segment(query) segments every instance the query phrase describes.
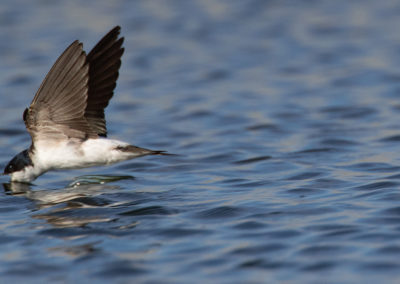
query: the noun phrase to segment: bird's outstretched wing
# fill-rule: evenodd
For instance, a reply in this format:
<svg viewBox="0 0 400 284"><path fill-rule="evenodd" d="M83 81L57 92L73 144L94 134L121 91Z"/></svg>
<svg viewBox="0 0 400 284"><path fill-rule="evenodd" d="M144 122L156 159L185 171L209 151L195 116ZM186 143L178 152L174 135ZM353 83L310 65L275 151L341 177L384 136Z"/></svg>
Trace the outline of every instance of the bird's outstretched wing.
<svg viewBox="0 0 400 284"><path fill-rule="evenodd" d="M116 26L107 34L103 37L87 56L87 61L89 65L88 98L85 112L85 116L92 129L100 136L107 136L107 132L104 111L113 95L113 94L119 74L119 69L121 65L121 57L124 51L122 47L124 38L118 38L120 31L120 27Z"/></svg>
<svg viewBox="0 0 400 284"><path fill-rule="evenodd" d="M82 42L74 41L62 54L57 60L45 78L38 90L29 108L26 109L23 116L27 129L31 136L33 142L39 139L53 140L71 138L76 138L83 139L91 137L97 137L96 132L92 130L84 115L87 102L89 71L89 67L86 61L86 55L82 47Z"/></svg>
<svg viewBox="0 0 400 284"><path fill-rule="evenodd" d="M121 57L124 51L122 47L123 38L118 38L121 27L117 26L108 33L93 49L87 56L83 50L82 43L75 41L62 53L46 76L35 96L29 108L26 109L23 115L26 127L32 138L33 143L39 139L52 140L74 138L81 139L96 138L107 134L104 110L112 96L118 76L118 71L121 64Z"/></svg>

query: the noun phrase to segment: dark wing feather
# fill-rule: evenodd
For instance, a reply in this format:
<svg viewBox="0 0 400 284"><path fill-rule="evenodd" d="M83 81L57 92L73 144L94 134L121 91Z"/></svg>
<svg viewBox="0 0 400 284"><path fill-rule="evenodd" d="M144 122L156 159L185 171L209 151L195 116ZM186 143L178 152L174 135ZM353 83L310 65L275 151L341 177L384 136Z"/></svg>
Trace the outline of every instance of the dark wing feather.
<svg viewBox="0 0 400 284"><path fill-rule="evenodd" d="M31 134L33 142L39 139L55 139L76 138L80 139L93 138L97 137L97 133L93 131L84 116L87 103L89 66L86 62L86 55L82 48L82 44L75 40L63 53L57 60L45 78L35 96L29 108L24 113L24 119L28 132Z"/></svg>
<svg viewBox="0 0 400 284"><path fill-rule="evenodd" d="M87 57L87 61L89 65L88 98L85 112L85 116L92 129L100 136L106 136L107 132L104 111L113 95L119 73L119 69L121 65L121 57L124 51L122 47L124 38L118 38L120 31L120 27L117 26L104 36L88 55Z"/></svg>

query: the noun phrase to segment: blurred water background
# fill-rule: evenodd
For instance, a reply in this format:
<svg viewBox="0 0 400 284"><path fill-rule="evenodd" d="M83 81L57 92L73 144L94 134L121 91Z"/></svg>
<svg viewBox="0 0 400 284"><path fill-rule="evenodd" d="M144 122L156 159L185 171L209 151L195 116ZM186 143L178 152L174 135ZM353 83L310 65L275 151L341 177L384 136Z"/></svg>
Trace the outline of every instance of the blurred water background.
<svg viewBox="0 0 400 284"><path fill-rule="evenodd" d="M22 121L22 113L56 58L75 39L82 40L87 51L113 26L121 24L125 51L116 93L106 112L110 136L144 147L166 150L181 156L146 157L107 167L47 173L30 185L10 184L8 177L2 177L3 189L0 193L0 282L70 283L91 281L109 283L382 283L398 283L400 273L400 112L400 2L390 0L315 1L311 0L235 0L65 1L47 1L5 0L0 2L0 158L2 167L18 152L28 147L31 141Z"/></svg>

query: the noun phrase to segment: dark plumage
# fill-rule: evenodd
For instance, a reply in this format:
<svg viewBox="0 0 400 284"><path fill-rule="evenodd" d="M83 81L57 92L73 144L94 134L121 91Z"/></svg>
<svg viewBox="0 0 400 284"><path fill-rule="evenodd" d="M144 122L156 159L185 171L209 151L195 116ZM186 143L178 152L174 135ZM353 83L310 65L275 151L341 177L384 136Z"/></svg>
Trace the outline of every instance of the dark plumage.
<svg viewBox="0 0 400 284"><path fill-rule="evenodd" d="M91 50L86 59L89 66L88 97L87 104L84 115L93 130L100 136L107 137L107 132L104 111L113 95L113 94L119 74L119 69L121 65L121 60L124 50L122 46L124 39L123 37L118 39L121 27L117 26L101 39L99 43Z"/></svg>
<svg viewBox="0 0 400 284"><path fill-rule="evenodd" d="M121 65L121 57L125 49L121 48L124 38L118 38L121 27L117 26L104 36L88 55L83 50L82 43L75 41L66 49L53 66L42 83L30 106L24 113L23 117L28 131L32 135L33 144L40 133L41 139L47 137L54 139L75 138L82 139L95 138L99 136L105 137L107 133L104 111L113 95L114 88L119 75L118 71Z"/></svg>

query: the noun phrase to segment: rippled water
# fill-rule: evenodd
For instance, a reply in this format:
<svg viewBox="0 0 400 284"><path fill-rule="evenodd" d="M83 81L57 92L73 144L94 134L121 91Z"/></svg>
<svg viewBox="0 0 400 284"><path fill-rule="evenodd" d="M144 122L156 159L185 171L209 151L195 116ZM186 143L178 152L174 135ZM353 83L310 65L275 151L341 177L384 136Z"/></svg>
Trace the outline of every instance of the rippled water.
<svg viewBox="0 0 400 284"><path fill-rule="evenodd" d="M0 275L2 282L23 281L62 283L87 280L122 283L322 283L396 283L400 275L400 46L400 4L392 0L316 1L183 1L97 1L96 5L85 1L7 1L0 3L0 95L1 99L0 148L1 166L5 165L13 155L30 144L21 116L52 63L69 43L79 38L88 50L114 25L121 24L126 49L116 94L107 111L110 136L144 147L166 150L179 156L146 157L107 167L48 173L36 180L34 185L9 184L8 178L2 176L3 189L0 198Z"/></svg>

